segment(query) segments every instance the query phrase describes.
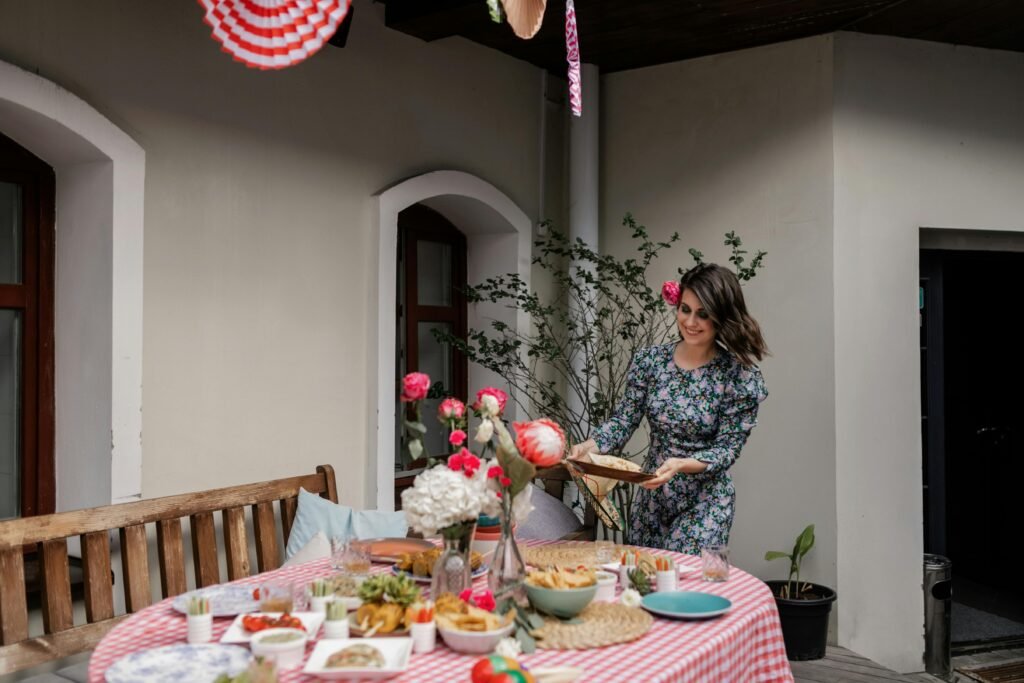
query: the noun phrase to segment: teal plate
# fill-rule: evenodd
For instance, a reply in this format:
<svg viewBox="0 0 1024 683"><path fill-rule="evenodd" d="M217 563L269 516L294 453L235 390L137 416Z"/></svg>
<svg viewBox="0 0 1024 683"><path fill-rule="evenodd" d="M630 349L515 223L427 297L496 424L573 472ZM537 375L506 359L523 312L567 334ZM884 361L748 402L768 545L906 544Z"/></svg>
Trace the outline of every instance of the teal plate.
<svg viewBox="0 0 1024 683"><path fill-rule="evenodd" d="M655 592L644 596L641 602L641 606L648 611L659 616L680 619L701 619L714 617L724 614L730 610L732 606L731 601L723 597L706 593L690 591L680 591L678 592Z"/></svg>

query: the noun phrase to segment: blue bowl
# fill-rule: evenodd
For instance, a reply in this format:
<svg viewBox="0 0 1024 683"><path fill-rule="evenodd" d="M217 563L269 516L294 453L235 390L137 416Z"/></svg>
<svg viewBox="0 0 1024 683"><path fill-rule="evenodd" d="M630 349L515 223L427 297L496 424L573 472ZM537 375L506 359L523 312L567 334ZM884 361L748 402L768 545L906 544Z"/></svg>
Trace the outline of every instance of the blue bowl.
<svg viewBox="0 0 1024 683"><path fill-rule="evenodd" d="M500 525L500 519L497 517L493 517L485 515L479 515L477 524L478 528L485 527L495 527Z"/></svg>
<svg viewBox="0 0 1024 683"><path fill-rule="evenodd" d="M598 588L597 584L581 588L561 589L556 589L534 586L527 583L526 588L530 603L538 610L561 618L570 618L579 614L593 600Z"/></svg>

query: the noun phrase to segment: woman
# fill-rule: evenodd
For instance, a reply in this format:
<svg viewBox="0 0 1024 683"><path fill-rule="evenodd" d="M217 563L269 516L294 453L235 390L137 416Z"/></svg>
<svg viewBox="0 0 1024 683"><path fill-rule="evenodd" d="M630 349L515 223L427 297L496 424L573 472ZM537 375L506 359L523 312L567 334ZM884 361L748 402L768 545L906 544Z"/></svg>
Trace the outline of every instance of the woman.
<svg viewBox="0 0 1024 683"><path fill-rule="evenodd" d="M675 313L681 341L642 349L636 353L629 371L624 395L611 419L597 428L592 439L572 447L571 459L587 459L590 452L608 453L623 448L646 414L650 427L650 445L643 468L656 476L644 484L634 502L629 536L632 543L697 555L702 547L727 543L734 513L735 490L729 472L756 421L759 404L767 395L760 370L753 363L768 354L758 323L748 314L738 279L731 270L714 264L702 264L688 271L679 282L680 297Z"/></svg>

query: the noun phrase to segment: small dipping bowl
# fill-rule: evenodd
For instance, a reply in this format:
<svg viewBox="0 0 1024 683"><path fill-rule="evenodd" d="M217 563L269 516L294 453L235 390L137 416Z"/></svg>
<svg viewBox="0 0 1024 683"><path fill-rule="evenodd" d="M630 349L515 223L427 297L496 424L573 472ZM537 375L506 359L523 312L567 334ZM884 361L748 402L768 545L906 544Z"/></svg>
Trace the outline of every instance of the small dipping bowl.
<svg viewBox="0 0 1024 683"><path fill-rule="evenodd" d="M295 628L272 628L253 634L250 643L250 648L253 654L274 661L279 669L296 668L303 663L307 638L307 633L303 630Z"/></svg>
<svg viewBox="0 0 1024 683"><path fill-rule="evenodd" d="M596 574L598 588L594 598L595 601L612 602L615 600L615 596L616 586L618 582L618 575L605 571L597 571Z"/></svg>

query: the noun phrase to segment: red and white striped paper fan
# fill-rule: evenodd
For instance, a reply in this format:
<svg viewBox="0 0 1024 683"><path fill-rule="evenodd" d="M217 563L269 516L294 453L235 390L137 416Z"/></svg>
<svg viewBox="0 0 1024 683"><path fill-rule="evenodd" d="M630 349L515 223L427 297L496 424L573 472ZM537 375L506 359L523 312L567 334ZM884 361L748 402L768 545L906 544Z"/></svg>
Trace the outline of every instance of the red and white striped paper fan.
<svg viewBox="0 0 1024 683"><path fill-rule="evenodd" d="M262 69L280 69L299 63L319 50L333 35L348 13L351 0L197 0L206 12L204 21L212 27L212 38L221 44L223 50L248 67Z"/></svg>

